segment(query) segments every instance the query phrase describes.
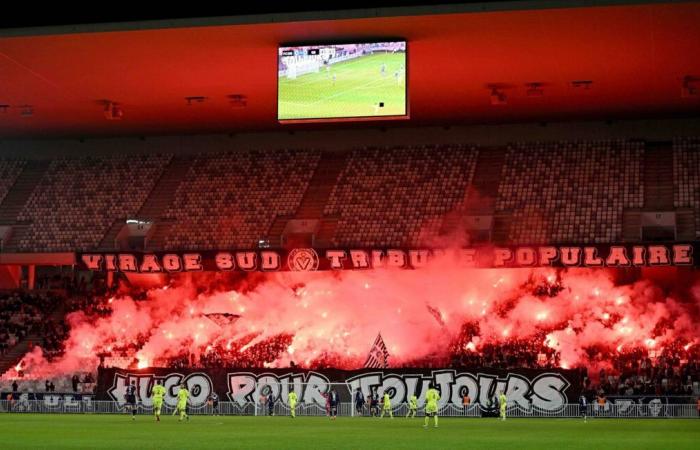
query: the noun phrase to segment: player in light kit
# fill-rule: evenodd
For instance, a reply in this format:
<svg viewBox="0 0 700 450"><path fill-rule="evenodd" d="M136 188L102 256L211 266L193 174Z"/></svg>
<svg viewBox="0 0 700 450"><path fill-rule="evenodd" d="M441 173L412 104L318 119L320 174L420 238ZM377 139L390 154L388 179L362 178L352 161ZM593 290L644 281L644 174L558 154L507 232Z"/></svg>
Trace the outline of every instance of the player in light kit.
<svg viewBox="0 0 700 450"><path fill-rule="evenodd" d="M506 421L506 415L507 399L503 391L501 391L499 396L500 414L502 421Z"/></svg>
<svg viewBox="0 0 700 450"><path fill-rule="evenodd" d="M415 418L417 410L417 397L414 393L409 399L408 406L408 414L407 412L406 418Z"/></svg>
<svg viewBox="0 0 700 450"><path fill-rule="evenodd" d="M295 393L293 389L290 389L290 391L288 395L288 402L290 410L290 415L291 419L296 417L295 413L295 409L298 398L296 393Z"/></svg>
<svg viewBox="0 0 700 450"><path fill-rule="evenodd" d="M180 385L180 388L177 395L178 400L176 410L180 415L179 421L182 421L185 417L189 422L189 417L186 412L187 408L187 403L189 396L189 392L184 383Z"/></svg>
<svg viewBox="0 0 700 450"><path fill-rule="evenodd" d="M391 403L390 398L388 393L384 393L383 400L383 409L380 418L383 418L386 412L387 414L387 411L389 415L393 420L393 412L391 408Z"/></svg>
<svg viewBox="0 0 700 450"><path fill-rule="evenodd" d="M430 387L427 392L426 395L425 418L423 427L426 428L428 427L429 417L434 416L434 427L437 428L438 426L438 402L440 399L440 395L439 393L432 383L431 383Z"/></svg>
<svg viewBox="0 0 700 450"><path fill-rule="evenodd" d="M156 421L160 421L160 418L163 401L166 391L163 385L161 380L157 380L155 385L152 390L152 395L153 409Z"/></svg>
<svg viewBox="0 0 700 450"><path fill-rule="evenodd" d="M132 416L132 420L135 420L136 410L137 410L136 399L136 384L133 380L130 385L127 385L125 398L127 406L127 410L131 409Z"/></svg>

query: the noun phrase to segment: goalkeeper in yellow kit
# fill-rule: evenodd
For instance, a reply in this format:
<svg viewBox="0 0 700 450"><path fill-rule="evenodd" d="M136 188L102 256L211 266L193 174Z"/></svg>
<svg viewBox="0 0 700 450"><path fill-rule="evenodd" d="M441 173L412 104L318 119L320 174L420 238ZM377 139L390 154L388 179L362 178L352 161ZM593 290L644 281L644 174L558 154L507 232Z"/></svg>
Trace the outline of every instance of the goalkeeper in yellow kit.
<svg viewBox="0 0 700 450"><path fill-rule="evenodd" d="M153 409L156 421L160 421L160 418L163 401L166 391L160 380L158 380L152 390L152 395Z"/></svg>
<svg viewBox="0 0 700 450"><path fill-rule="evenodd" d="M295 418L296 416L295 412L296 404L298 399L297 395L292 388L290 391L288 395L288 402L290 410L290 414L291 418Z"/></svg>
<svg viewBox="0 0 700 450"><path fill-rule="evenodd" d="M425 397L426 401L425 411L424 428L428 428L429 417L434 417L434 427L437 428L438 426L438 402L440 399L440 395L439 393L432 383L431 383L430 387L427 392Z"/></svg>
<svg viewBox="0 0 700 450"><path fill-rule="evenodd" d="M507 419L506 418L507 398L503 391L500 391L499 399L500 411L500 416L503 422Z"/></svg>

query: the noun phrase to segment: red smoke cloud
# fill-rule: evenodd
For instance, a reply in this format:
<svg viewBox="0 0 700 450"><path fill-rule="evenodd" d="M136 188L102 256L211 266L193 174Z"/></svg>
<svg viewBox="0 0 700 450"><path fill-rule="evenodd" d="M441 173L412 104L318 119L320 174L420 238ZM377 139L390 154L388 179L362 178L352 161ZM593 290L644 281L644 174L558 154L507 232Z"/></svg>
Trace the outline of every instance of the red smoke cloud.
<svg viewBox="0 0 700 450"><path fill-rule="evenodd" d="M230 288L219 287L212 293L212 275L195 274L194 281L148 291L147 300L135 300L125 294L111 299L112 313L104 317L89 316L80 311L67 316L71 329L64 356L52 362L45 361L38 348L21 362L26 377L45 377L96 368L99 354L124 350L137 358L139 367L162 364L166 360L193 353L195 361L217 349L240 363L261 362L270 367L287 366L293 361L304 368L330 364L344 368L361 367L376 336L380 331L389 350L391 365L408 365L433 357L448 363L450 351L479 352L486 346L521 339L537 339L558 353L561 367L606 365L608 355L639 347L659 351L673 343L691 347L700 341L699 321L700 287L694 280L694 272L687 272L674 282L681 289L669 289L663 279L641 279L623 284L616 281L621 273L602 269L476 269L454 268L447 257L419 270L380 270L306 273L251 274ZM464 324L474 324L474 335L464 336ZM16 376L12 368L4 378ZM592 348L596 354L591 362Z"/></svg>

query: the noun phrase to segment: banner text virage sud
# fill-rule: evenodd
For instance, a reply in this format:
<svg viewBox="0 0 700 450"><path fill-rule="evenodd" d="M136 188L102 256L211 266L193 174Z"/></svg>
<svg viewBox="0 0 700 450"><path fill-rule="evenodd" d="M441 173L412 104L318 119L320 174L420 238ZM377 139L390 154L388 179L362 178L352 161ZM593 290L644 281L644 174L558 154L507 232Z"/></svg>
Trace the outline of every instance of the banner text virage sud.
<svg viewBox="0 0 700 450"><path fill-rule="evenodd" d="M669 245L657 244L629 244L584 246L574 245L552 246L480 247L445 250L441 249L329 249L297 248L289 250L268 249L232 251L113 253L83 253L78 255L78 264L83 270L143 273L160 273L206 271L308 271L331 270L359 270L385 268L418 269L435 260L458 267L513 268L536 267L609 267L614 268L672 266L695 266L696 242Z"/></svg>

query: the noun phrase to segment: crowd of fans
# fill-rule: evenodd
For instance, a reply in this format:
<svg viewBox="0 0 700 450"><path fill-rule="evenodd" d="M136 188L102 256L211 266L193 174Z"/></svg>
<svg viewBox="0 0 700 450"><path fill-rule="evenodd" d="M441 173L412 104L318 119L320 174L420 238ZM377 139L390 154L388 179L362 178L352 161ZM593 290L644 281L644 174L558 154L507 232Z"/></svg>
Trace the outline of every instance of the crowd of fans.
<svg viewBox="0 0 700 450"><path fill-rule="evenodd" d="M633 348L586 348L587 360L572 369L580 370L585 389L593 395L615 396L648 395L683 396L697 395L700 384L700 347L688 342L678 342L655 349L644 346ZM96 291L77 294L68 300L52 294L13 292L0 295L0 351L4 351L30 334L35 337L28 348L39 345L49 360L61 355L69 329L65 322L51 319L50 314L59 306L68 311L81 311L89 316L102 317L111 315L112 293L98 287ZM530 336L500 340L496 342L480 340L479 321L464 323L461 331L452 341L446 353L436 357L402 361L401 366L467 369L482 368L507 369L556 369L563 366L559 353L547 343L547 334L553 330L543 329ZM219 368L223 367L252 368L266 367L289 356L287 351L293 339L292 334L281 334L261 340L258 334L251 334L239 339L231 340L222 339L198 346L194 341L181 347L187 349L178 355L166 355L149 363L153 366L176 368ZM113 342L98 355L100 367L136 368L138 361L136 355L149 339L148 335L139 335L133 342L121 343ZM305 367L316 369L348 366L342 355L326 351L313 360L303 362ZM563 287L557 282L535 282L529 284L532 294L543 298L556 296ZM77 391L76 384L92 385L95 381L93 373L70 379L73 391ZM48 383L45 390L50 391Z"/></svg>
<svg viewBox="0 0 700 450"><path fill-rule="evenodd" d="M36 344L51 342L60 345L61 336L56 335L53 331L51 324L47 319L54 310L62 304L62 298L52 294L34 293L16 291L0 294L0 355L4 354L11 348L30 335L37 336L40 342L30 342L30 347Z"/></svg>
<svg viewBox="0 0 700 450"><path fill-rule="evenodd" d="M599 384L596 389L610 395L657 395L680 396L694 394L694 385L700 381L700 355L696 346L688 347L675 343L666 347L660 352L651 352L643 348L638 348L622 353L611 359L613 366L611 370L601 369L598 375ZM588 387L595 389L597 385L593 384Z"/></svg>

